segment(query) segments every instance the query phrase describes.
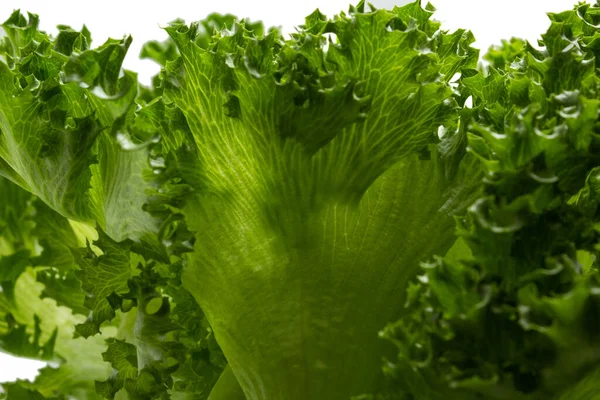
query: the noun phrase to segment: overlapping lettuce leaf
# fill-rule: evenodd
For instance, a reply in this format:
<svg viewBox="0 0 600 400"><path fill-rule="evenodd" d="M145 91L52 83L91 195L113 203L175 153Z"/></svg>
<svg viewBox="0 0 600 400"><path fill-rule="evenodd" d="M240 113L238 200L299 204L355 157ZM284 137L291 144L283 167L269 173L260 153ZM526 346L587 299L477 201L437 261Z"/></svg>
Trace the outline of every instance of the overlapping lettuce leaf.
<svg viewBox="0 0 600 400"><path fill-rule="evenodd" d="M598 365L598 277L598 79L595 62L598 51L600 9L586 5L555 15L540 50L516 38L487 54L489 69L479 72L471 33L461 30L449 34L430 18L434 9L417 2L388 11L371 9L362 2L330 20L316 10L289 40L262 25L215 14L190 26L176 20L166 29L171 39L147 44L141 54L165 67L150 87L139 87L135 74L120 69L131 39L111 40L93 50L89 31L61 26L55 38L39 30L37 16L14 13L2 26L0 73L0 297L0 350L51 362L33 382L21 381L4 385L6 399L350 399L547 399L584 399L596 390Z"/></svg>
<svg viewBox="0 0 600 400"><path fill-rule="evenodd" d="M153 127L162 135L154 156L160 163L161 189L150 204L153 213L187 223L187 229L171 229L175 243L184 252L183 284L204 310L234 374L248 399L307 398L343 399L376 386L385 343L377 338L377 330L400 311L406 283L417 271L419 261L449 248L454 241L453 216L462 213L476 195L480 174L472 156L465 155L466 132L458 127L463 99L449 83L457 71L475 67L477 52L469 46L473 39L468 31L444 32L430 18L432 11L418 2L392 11L370 10L363 2L331 20L316 11L290 40L284 40L276 29L258 35L241 23L220 31L206 44L202 23L187 25L177 22L166 28L180 55L167 63L162 75L163 97L140 110L140 126ZM213 398L232 391L236 381L225 375L214 390ZM440 125L447 134L440 140ZM186 231L196 232L191 240Z"/></svg>
<svg viewBox="0 0 600 400"><path fill-rule="evenodd" d="M58 396L73 396L83 399L100 399L94 391L93 379L106 379L110 370L98 354L106 347L103 338L73 339L74 326L86 319L83 315L77 315L77 310L82 311L84 295L78 285L71 285L70 280L76 267L67 247L60 249L70 243L76 246L77 239L66 219L50 209L37 198L4 178L0 178L0 185L2 189L0 227L1 248L0 255L0 350L13 355L47 361L51 364L43 369L33 383L22 381L5 385L7 399L36 398L43 399Z"/></svg>
<svg viewBox="0 0 600 400"><path fill-rule="evenodd" d="M469 131L469 151L480 159L486 171L484 193L469 209L466 216L456 221L461 241L445 256L423 264L422 274L409 288L407 302L407 315L384 330L383 335L398 346L399 357L390 360L386 368L415 399L591 399L598 395L597 371L600 367L600 278L597 268L599 241L598 187L600 79L596 69L600 8L581 3L574 10L549 15L552 24L540 41L541 51L524 42L513 41L491 51L487 58L493 62L487 74L477 73L461 82L473 97L474 115Z"/></svg>
<svg viewBox="0 0 600 400"><path fill-rule="evenodd" d="M130 39L110 40L99 48L91 49L91 36L85 27L79 32L61 25L56 38L38 30L38 16L15 13L2 26L0 74L0 175L0 226L0 349L13 355L52 361L33 382L22 381L4 385L6 399L36 398L121 399L174 398L205 399L226 364L205 317L191 296L181 286L181 262L168 256L169 248L160 241L176 223L145 212L145 206L151 199L152 188L146 177L155 175L156 163L149 162L150 147L157 139L134 122L138 84L134 73L120 70ZM119 344L134 351L126 360L134 366L120 379ZM157 298L162 306L154 309Z"/></svg>
<svg viewBox="0 0 600 400"><path fill-rule="evenodd" d="M130 36L120 40L110 39L100 47L91 50L91 35L85 27L80 32L60 25L58 35L54 38L38 30L38 17L30 14L28 20L17 11L1 26L6 35L1 40L0 51L5 61L0 64L0 173L41 199L53 209L67 218L99 226L112 238L119 241L128 238L138 242L149 242L150 247L159 247L153 241L153 234L157 229L157 222L141 209L146 199L143 174L150 169L147 163L147 152L133 150L145 144L131 137L126 129L127 119L133 115L138 88L136 74L121 69L122 61L131 42Z"/></svg>

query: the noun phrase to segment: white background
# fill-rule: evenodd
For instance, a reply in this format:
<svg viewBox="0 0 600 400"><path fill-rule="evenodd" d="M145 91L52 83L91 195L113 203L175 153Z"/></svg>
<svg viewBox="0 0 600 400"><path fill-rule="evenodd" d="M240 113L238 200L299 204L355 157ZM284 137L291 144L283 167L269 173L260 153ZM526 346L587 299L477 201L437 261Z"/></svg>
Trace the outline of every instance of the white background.
<svg viewBox="0 0 600 400"><path fill-rule="evenodd" d="M0 5L0 20L4 21L14 9L40 14L41 28L51 33L56 32L54 28L57 24L66 24L78 29L85 23L92 33L94 44L99 45L109 37L121 38L124 34L130 34L135 38L124 67L138 72L142 81L149 82L149 78L159 70L153 62L146 60L136 60L141 44L148 40L163 40L167 35L159 28L178 17L191 21L201 19L211 12L231 13L254 20L262 20L267 26L280 25L287 32L291 32L295 26L303 23L303 18L317 8L329 16L347 9L350 0L198 0L138 1L116 0L89 1L73 0L1 0ZM485 50L491 44L499 42L500 38L520 37L535 41L549 24L545 12L563 11L572 7L578 0L431 0L438 10L434 17L442 21L446 29L466 28L473 31L477 39L476 46ZM41 363L13 358L0 353L0 382L33 377ZM405 0L371 0L377 8L390 8L410 2Z"/></svg>

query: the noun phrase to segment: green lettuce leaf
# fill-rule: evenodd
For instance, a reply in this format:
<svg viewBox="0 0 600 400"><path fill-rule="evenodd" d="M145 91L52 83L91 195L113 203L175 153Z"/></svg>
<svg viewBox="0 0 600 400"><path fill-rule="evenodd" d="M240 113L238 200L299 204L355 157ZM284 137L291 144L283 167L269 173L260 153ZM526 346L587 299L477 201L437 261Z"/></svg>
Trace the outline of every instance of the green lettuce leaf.
<svg viewBox="0 0 600 400"><path fill-rule="evenodd" d="M472 157L465 157L466 133L458 130L459 100L449 83L455 73L474 66L478 53L469 46L473 37L465 31L439 32L439 24L429 20L432 11L417 3L390 11L369 11L363 3L331 21L317 12L307 18L305 27L286 42L275 29L262 35L253 33L242 23L216 33L208 46L197 43L203 32L201 24L172 24L167 30L181 56L167 63L163 74L164 100L149 104L141 112L161 135L163 194L172 193L154 204L158 213L169 205L173 218L184 216L188 229L195 232L193 252L186 248L183 283L204 310L220 345L247 398L315 398L340 399L365 392L376 384L386 344L378 340L377 331L401 311L405 285L417 271L419 261L449 248L454 241L453 216L464 211L476 194L480 173ZM441 141L437 134L441 125L450 133ZM335 34L337 40L327 44L328 34Z"/></svg>
<svg viewBox="0 0 600 400"><path fill-rule="evenodd" d="M2 384L5 399L212 400L236 399L481 400L589 399L597 393L600 278L596 266L600 247L599 78L595 61L600 54L600 7L581 3L572 10L550 15L551 25L537 47L515 38L487 52L487 66L477 68L478 51L470 47L475 38L465 30L448 32L432 19L433 7L416 2L389 10L377 10L363 2L330 19L317 10L287 39L275 28L217 13L189 25L178 19L166 28L169 40L145 44L140 57L155 60L163 69L148 88L137 83L137 75L121 68L132 38L110 39L94 49L89 30L59 26L55 36L40 31L38 16L15 11L3 25L0 47L0 351L49 363L34 380Z"/></svg>
<svg viewBox="0 0 600 400"><path fill-rule="evenodd" d="M542 37L540 50L516 41L493 50L488 58L496 61L486 74L478 73L462 80L466 92L473 96L474 111L469 130L469 150L479 158L486 171L482 196L470 207L466 216L457 220L457 231L462 239L444 256L423 264L422 274L408 289L407 314L381 333L398 347L398 356L385 365L387 373L395 378L401 389L420 399L593 399L598 388L596 376L600 363L598 339L600 333L598 255L598 154L597 117L600 110L599 78L595 65L595 47L599 9L582 3L571 11L550 15L551 26Z"/></svg>
<svg viewBox="0 0 600 400"><path fill-rule="evenodd" d="M158 225L142 208L146 200L143 174L150 173L145 147L152 138L132 138L126 128L126 120L133 115L138 88L136 75L128 71L122 71L121 65L131 41L129 37L119 40L111 39L97 49L91 49L91 35L85 27L79 32L65 26L59 26L59 34L54 38L38 30L38 17L30 14L28 20L17 11L1 26L6 34L0 46L0 52L7 61L0 63L0 173L36 196L65 217L101 227L114 240L121 241L128 238L137 242L143 242L155 252L160 252L160 246L153 241Z"/></svg>

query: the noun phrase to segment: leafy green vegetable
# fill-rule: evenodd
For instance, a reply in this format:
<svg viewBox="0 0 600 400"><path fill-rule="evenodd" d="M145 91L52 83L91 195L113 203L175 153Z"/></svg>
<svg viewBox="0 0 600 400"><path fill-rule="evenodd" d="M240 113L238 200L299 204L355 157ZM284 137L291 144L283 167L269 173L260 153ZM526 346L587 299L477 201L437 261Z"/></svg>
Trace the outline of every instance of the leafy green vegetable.
<svg viewBox="0 0 600 400"><path fill-rule="evenodd" d="M288 40L276 29L217 13L198 23L171 22L166 42L147 42L140 54L163 67L149 88L138 84L136 74L120 68L132 38L112 39L94 49L89 30L59 26L55 37L39 30L37 16L14 12L2 26L0 56L0 351L49 362L35 380L3 384L5 399L174 399L178 400L409 399L588 399L595 395L600 367L600 282L597 270L599 220L598 147L599 76L596 71L600 7L580 4L574 10L549 15L553 23L536 48L515 37L485 54L488 64L480 68L470 31L447 32L432 18L433 6L416 3L381 11L362 2L330 20L317 9Z"/></svg>
<svg viewBox="0 0 600 400"><path fill-rule="evenodd" d="M164 100L181 110L193 141L185 143L180 174L192 191L182 211L196 240L183 273L185 286L205 311L227 360L248 398L346 398L370 389L376 381L383 351L376 331L402 308L406 280L414 274L417 262L449 247L453 241L453 215L464 210L476 194L479 171L469 160L463 161L464 147L459 137L450 135L438 145L437 127L457 123L458 104L447 81L463 66L473 67L477 52L467 47L472 37L463 31L433 36L440 25L429 21L430 12L415 4L395 11L367 11L362 4L334 22L317 13L307 18L306 27L286 43L275 30L258 39L239 24L232 33L217 33L208 51L195 44L199 25L184 26L178 23L166 28L182 57L166 65ZM335 33L339 40L324 51L324 33Z"/></svg>
<svg viewBox="0 0 600 400"><path fill-rule="evenodd" d="M384 330L383 335L399 346L399 358L385 366L389 373L398 378L414 398L427 399L534 399L551 398L588 399L598 390L598 382L591 378L577 383L585 375L594 376L599 365L598 348L600 333L598 255L597 167L598 163L597 118L600 104L593 42L599 37L597 26L600 9L582 4L572 11L550 15L551 25L541 41L542 50L536 50L530 44L514 41L490 52L493 62L487 76L480 73L463 80L466 90L473 95L475 112L469 135L469 149L480 158L486 170L483 195L457 223L460 242L446 256L424 264L422 274L409 288L408 314Z"/></svg>

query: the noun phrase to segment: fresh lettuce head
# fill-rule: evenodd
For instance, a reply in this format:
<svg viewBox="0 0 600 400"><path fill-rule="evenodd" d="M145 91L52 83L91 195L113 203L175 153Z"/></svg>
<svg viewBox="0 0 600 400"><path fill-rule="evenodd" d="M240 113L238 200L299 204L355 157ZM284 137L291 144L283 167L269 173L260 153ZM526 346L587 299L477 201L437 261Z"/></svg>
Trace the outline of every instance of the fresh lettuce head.
<svg viewBox="0 0 600 400"><path fill-rule="evenodd" d="M598 368L596 243L598 78L595 63L599 8L581 5L573 11L551 15L553 23L541 42L542 51L515 38L485 55L490 66L480 68L470 31L446 32L432 17L434 7L419 2L380 11L362 2L331 19L316 10L288 39L275 29L227 15L213 14L201 22L174 21L166 27L167 41L146 43L141 55L163 66L150 87L139 85L135 74L120 68L132 38L127 37L92 47L90 31L62 26L54 37L39 30L37 16L15 13L2 25L0 75L0 350L50 362L35 380L4 384L5 399L333 400L338 399L582 399L593 389Z"/></svg>

